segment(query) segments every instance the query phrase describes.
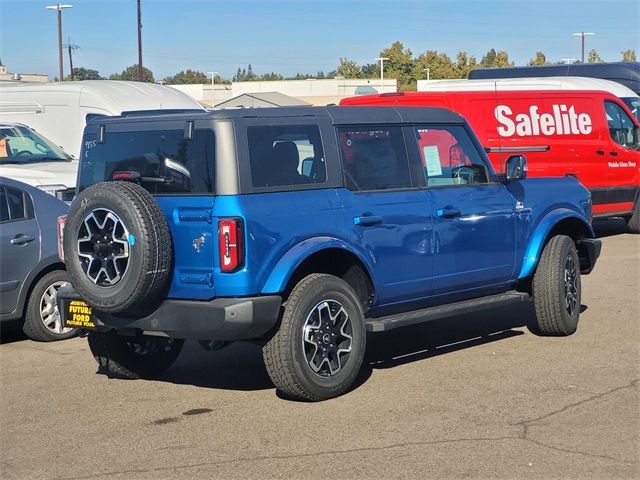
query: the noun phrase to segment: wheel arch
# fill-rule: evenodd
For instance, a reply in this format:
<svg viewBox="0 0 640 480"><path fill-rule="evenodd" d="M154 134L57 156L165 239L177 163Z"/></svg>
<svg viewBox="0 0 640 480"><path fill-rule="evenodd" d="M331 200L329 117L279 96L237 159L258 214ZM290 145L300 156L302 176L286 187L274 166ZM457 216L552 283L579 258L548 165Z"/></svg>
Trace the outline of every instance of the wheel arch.
<svg viewBox="0 0 640 480"><path fill-rule="evenodd" d="M566 235L573 239L576 244L581 261L585 257L586 253L578 241L584 238L594 238L595 234L591 225L586 219L580 216L573 211L568 209L559 209L551 212L544 217L535 228L535 232L531 237L524 253L523 261L518 280L522 280L531 276L534 272L543 250L545 246L552 237L558 235Z"/></svg>

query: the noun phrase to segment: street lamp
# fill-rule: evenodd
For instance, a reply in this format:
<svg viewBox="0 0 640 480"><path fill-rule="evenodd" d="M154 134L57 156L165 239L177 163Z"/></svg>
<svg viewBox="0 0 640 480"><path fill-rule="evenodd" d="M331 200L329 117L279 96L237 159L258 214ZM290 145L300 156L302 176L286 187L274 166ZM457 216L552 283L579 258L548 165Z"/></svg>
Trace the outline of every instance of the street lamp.
<svg viewBox="0 0 640 480"><path fill-rule="evenodd" d="M427 81L431 80L430 79L430 69L428 68L424 68L425 73L426 71L427 77Z"/></svg>
<svg viewBox="0 0 640 480"><path fill-rule="evenodd" d="M383 91L384 71L384 61L390 59L387 57L379 57L374 60L381 62L380 63L381 74L380 79L380 93L384 93Z"/></svg>
<svg viewBox="0 0 640 480"><path fill-rule="evenodd" d="M576 36L581 36L581 63L584 63L585 59L585 36L588 35L595 35L595 33L591 32L586 32L582 32L574 33L571 35Z"/></svg>
<svg viewBox="0 0 640 480"><path fill-rule="evenodd" d="M215 105L214 98L214 76L220 72L214 71L212 72L206 72L211 75L211 82L212 90L211 99L212 103L212 107L213 109Z"/></svg>
<svg viewBox="0 0 640 480"><path fill-rule="evenodd" d="M61 13L62 9L68 8L72 8L74 5L66 4L61 4L55 4L57 5L46 6L46 9L57 10L58 30L58 39L59 61L59 81L62 82L64 77L63 74L63 61L62 38L62 20Z"/></svg>

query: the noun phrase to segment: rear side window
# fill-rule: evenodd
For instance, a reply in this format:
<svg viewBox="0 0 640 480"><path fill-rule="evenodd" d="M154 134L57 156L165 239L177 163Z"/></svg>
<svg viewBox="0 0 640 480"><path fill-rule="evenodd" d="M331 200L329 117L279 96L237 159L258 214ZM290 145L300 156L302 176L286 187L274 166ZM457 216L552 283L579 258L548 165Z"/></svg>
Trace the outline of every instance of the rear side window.
<svg viewBox="0 0 640 480"><path fill-rule="evenodd" d="M4 187L0 186L0 222L5 222L10 220L9 212L6 193Z"/></svg>
<svg viewBox="0 0 640 480"><path fill-rule="evenodd" d="M31 207L31 203L22 190L9 187L0 187L0 221L4 222L10 220L12 221L21 220L32 217Z"/></svg>
<svg viewBox="0 0 640 480"><path fill-rule="evenodd" d="M184 139L184 130L115 132L106 134L104 143L98 143L95 134L86 134L83 141L83 154L78 188L81 190L92 184L104 181L124 179L136 181L153 194L205 194L214 192L214 162L215 148L213 131L206 129L195 129L192 139Z"/></svg>
<svg viewBox="0 0 640 480"><path fill-rule="evenodd" d="M341 127L337 129L346 187L353 191L369 191L411 188L412 184L408 161L401 128L384 126L385 127Z"/></svg>
<svg viewBox="0 0 640 480"><path fill-rule="evenodd" d="M254 187L291 186L299 185L322 184L326 183L326 166L319 128L315 125L287 125L283 126L247 127L247 133L252 183Z"/></svg>
<svg viewBox="0 0 640 480"><path fill-rule="evenodd" d="M486 167L476 148L464 128L459 126L443 126L418 126L413 128L422 163L426 180L429 187L487 183L488 176Z"/></svg>
<svg viewBox="0 0 640 480"><path fill-rule="evenodd" d="M632 120L622 108L613 102L605 102L605 107L608 126L611 138L617 143L625 147L632 149L638 147L638 139L636 135L635 126Z"/></svg>

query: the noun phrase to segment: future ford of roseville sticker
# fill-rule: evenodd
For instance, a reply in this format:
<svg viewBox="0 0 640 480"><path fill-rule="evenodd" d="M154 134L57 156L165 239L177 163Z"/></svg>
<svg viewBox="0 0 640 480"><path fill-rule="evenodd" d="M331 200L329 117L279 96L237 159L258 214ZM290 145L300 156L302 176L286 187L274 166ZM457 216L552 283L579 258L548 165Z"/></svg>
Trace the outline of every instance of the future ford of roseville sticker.
<svg viewBox="0 0 640 480"><path fill-rule="evenodd" d="M552 107L552 113L539 113L539 107L535 105L530 106L528 113L519 113L514 116L511 107L504 105L498 105L494 112L499 125L497 129L500 136L507 137L516 136L559 135L589 135L592 131L592 122L590 116L586 113L576 113L574 106L559 105L555 104Z"/></svg>

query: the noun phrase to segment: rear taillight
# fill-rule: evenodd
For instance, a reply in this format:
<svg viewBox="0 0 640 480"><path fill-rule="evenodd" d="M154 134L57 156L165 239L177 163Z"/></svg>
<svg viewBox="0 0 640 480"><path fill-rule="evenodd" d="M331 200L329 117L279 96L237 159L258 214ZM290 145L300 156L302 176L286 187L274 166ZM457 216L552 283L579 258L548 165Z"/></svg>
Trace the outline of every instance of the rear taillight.
<svg viewBox="0 0 640 480"><path fill-rule="evenodd" d="M242 266L244 258L243 229L242 219L236 218L221 218L218 223L218 232L219 252L220 268L222 272L233 272Z"/></svg>
<svg viewBox="0 0 640 480"><path fill-rule="evenodd" d="M58 250L58 255L61 261L64 262L63 240L64 238L64 229L66 221L67 215L57 217L57 228Z"/></svg>

